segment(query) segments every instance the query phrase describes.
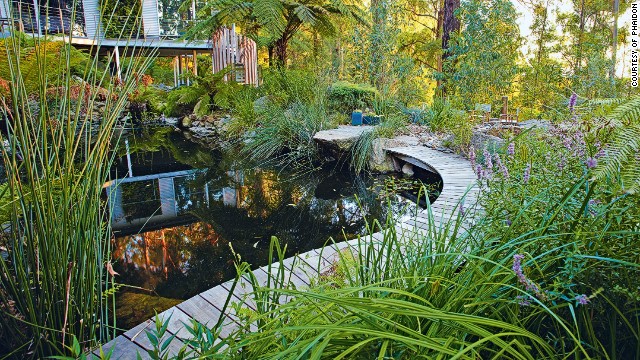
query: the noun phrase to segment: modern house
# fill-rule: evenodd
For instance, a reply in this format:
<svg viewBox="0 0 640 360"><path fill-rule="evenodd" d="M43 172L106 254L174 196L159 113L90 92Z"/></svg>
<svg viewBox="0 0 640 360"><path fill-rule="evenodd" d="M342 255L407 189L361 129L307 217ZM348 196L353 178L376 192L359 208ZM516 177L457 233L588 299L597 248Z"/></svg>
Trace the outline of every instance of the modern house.
<svg viewBox="0 0 640 360"><path fill-rule="evenodd" d="M0 0L0 31L5 32L7 26L16 26L22 31L36 35L51 34L61 34L77 48L86 49L95 55L114 56L116 76L120 76L120 57L154 51L159 57L174 57L174 85L178 86L184 83L183 74L188 70L194 74L198 73L197 54L208 54L212 56L212 71L217 72L231 65L236 69L234 80L247 84L257 84L257 48L254 41L237 33L234 25L230 28L222 28L209 40L184 41L179 39L196 20L196 0L192 0L190 9L186 12L177 11L182 2L175 0L132 0L140 1L138 14L126 16L119 16L101 13L101 0Z"/></svg>

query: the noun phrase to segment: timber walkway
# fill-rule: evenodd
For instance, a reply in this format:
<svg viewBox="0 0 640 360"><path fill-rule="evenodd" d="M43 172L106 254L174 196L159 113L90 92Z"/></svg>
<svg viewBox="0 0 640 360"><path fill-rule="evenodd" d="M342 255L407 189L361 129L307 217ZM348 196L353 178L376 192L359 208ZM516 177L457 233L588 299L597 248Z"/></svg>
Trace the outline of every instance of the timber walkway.
<svg viewBox="0 0 640 360"><path fill-rule="evenodd" d="M443 181L443 191L431 207L432 215L426 210L421 211L418 216L396 225L396 229L405 238L422 234L441 227L448 219L456 217L462 198L468 204L475 204L479 190L476 184L476 178L469 161L457 155L443 153L423 146L408 146L384 149L401 163L407 163L438 173ZM176 355L184 345L183 340L189 339L190 334L183 324L190 325L193 320L205 325L213 326L217 323L234 281L230 280L191 298L159 314L159 318L163 320L170 317L166 338L176 335L168 347L170 355ZM316 277L330 269L338 258L338 252L357 249L359 238L314 250L285 259L282 264L286 270L284 276L285 280L292 288L303 289L309 286ZM136 359L138 352L142 359L150 359L146 351L153 347L145 332L156 328L154 319L150 319L119 336L102 347L105 354L113 348L112 359ZM255 309L256 304L245 295L252 291L252 286L245 274L234 288L231 301L241 303L248 308ZM228 306L225 312L222 330L219 335L222 339L241 326L233 306ZM277 278L278 263L252 270L260 286L267 286L268 281ZM373 239L380 239L385 235L381 232L371 235ZM92 353L99 356L99 348Z"/></svg>

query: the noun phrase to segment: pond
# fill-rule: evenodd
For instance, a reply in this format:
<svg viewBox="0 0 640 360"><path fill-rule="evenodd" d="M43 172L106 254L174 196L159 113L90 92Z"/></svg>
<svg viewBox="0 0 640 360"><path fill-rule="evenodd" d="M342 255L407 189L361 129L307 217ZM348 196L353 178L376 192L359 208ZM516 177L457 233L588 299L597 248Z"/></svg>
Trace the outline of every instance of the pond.
<svg viewBox="0 0 640 360"><path fill-rule="evenodd" d="M115 235L112 260L117 282L127 285L120 288L117 302L119 327L129 328L153 315L153 308L160 311L177 303L166 299L184 300L234 277L235 272L233 251L256 268L274 260L267 258L271 236L277 237L290 255L321 247L331 238L338 242L367 233L367 226L375 219L383 223L387 216L406 217L417 211L417 205L399 195L408 185L416 185L396 175L354 175L345 167L330 166L302 173L249 164L242 160L232 150L225 153L200 145L170 127L160 127L127 136L112 169L111 180L105 186L111 213L111 225ZM147 310L141 304L149 302Z"/></svg>

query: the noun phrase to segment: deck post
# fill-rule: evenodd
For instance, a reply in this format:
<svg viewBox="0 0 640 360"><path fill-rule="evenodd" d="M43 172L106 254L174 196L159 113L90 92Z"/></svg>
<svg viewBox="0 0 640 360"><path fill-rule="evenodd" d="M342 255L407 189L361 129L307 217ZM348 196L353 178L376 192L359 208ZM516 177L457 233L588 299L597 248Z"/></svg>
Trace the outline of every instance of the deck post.
<svg viewBox="0 0 640 360"><path fill-rule="evenodd" d="M195 50L194 49L192 54L193 58L193 75L196 76L198 75L197 58L197 51Z"/></svg>
<svg viewBox="0 0 640 360"><path fill-rule="evenodd" d="M178 55L177 57L178 67L178 85L180 86L184 84L183 74L182 59L182 55Z"/></svg>
<svg viewBox="0 0 640 360"><path fill-rule="evenodd" d="M503 102L502 110L502 114L508 114L508 96L502 96L502 104Z"/></svg>
<svg viewBox="0 0 640 360"><path fill-rule="evenodd" d="M174 58L172 62L173 67L174 79L174 87L178 87L178 71L177 66L178 56L174 56Z"/></svg>
<svg viewBox="0 0 640 360"><path fill-rule="evenodd" d="M122 80L121 68L120 63L120 59L119 48L120 47L116 46L114 48L114 54L116 69L116 75L118 80Z"/></svg>

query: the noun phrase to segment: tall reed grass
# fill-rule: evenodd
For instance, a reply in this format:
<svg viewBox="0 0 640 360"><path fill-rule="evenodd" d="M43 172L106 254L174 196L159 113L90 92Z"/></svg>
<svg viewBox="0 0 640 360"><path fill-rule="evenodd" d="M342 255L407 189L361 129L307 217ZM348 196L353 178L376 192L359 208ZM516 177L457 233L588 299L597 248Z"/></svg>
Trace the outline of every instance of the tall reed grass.
<svg viewBox="0 0 640 360"><path fill-rule="evenodd" d="M41 37L34 37L36 72L25 73L21 62L24 50L16 35L6 39L3 51L8 60L10 92L2 98L4 106L0 110L0 115L6 122L7 128L1 139L4 145L1 149L6 178L5 190L6 231L2 239L3 258L0 262L0 343L0 353L15 357L44 357L66 353L76 340L84 349L113 337L115 330L113 291L109 274L110 238L107 209L101 199L102 185L107 178L113 155L114 128L136 83L135 77L144 71L148 61L134 61L123 75L123 82L111 82L107 73L96 71L100 65L97 55L90 59L85 66L83 80L72 76L70 57L72 49L69 45L61 46L57 56L47 56L47 46L58 40L46 34ZM37 76L37 91L27 92L25 79ZM98 115L95 105L100 100L105 110Z"/></svg>

